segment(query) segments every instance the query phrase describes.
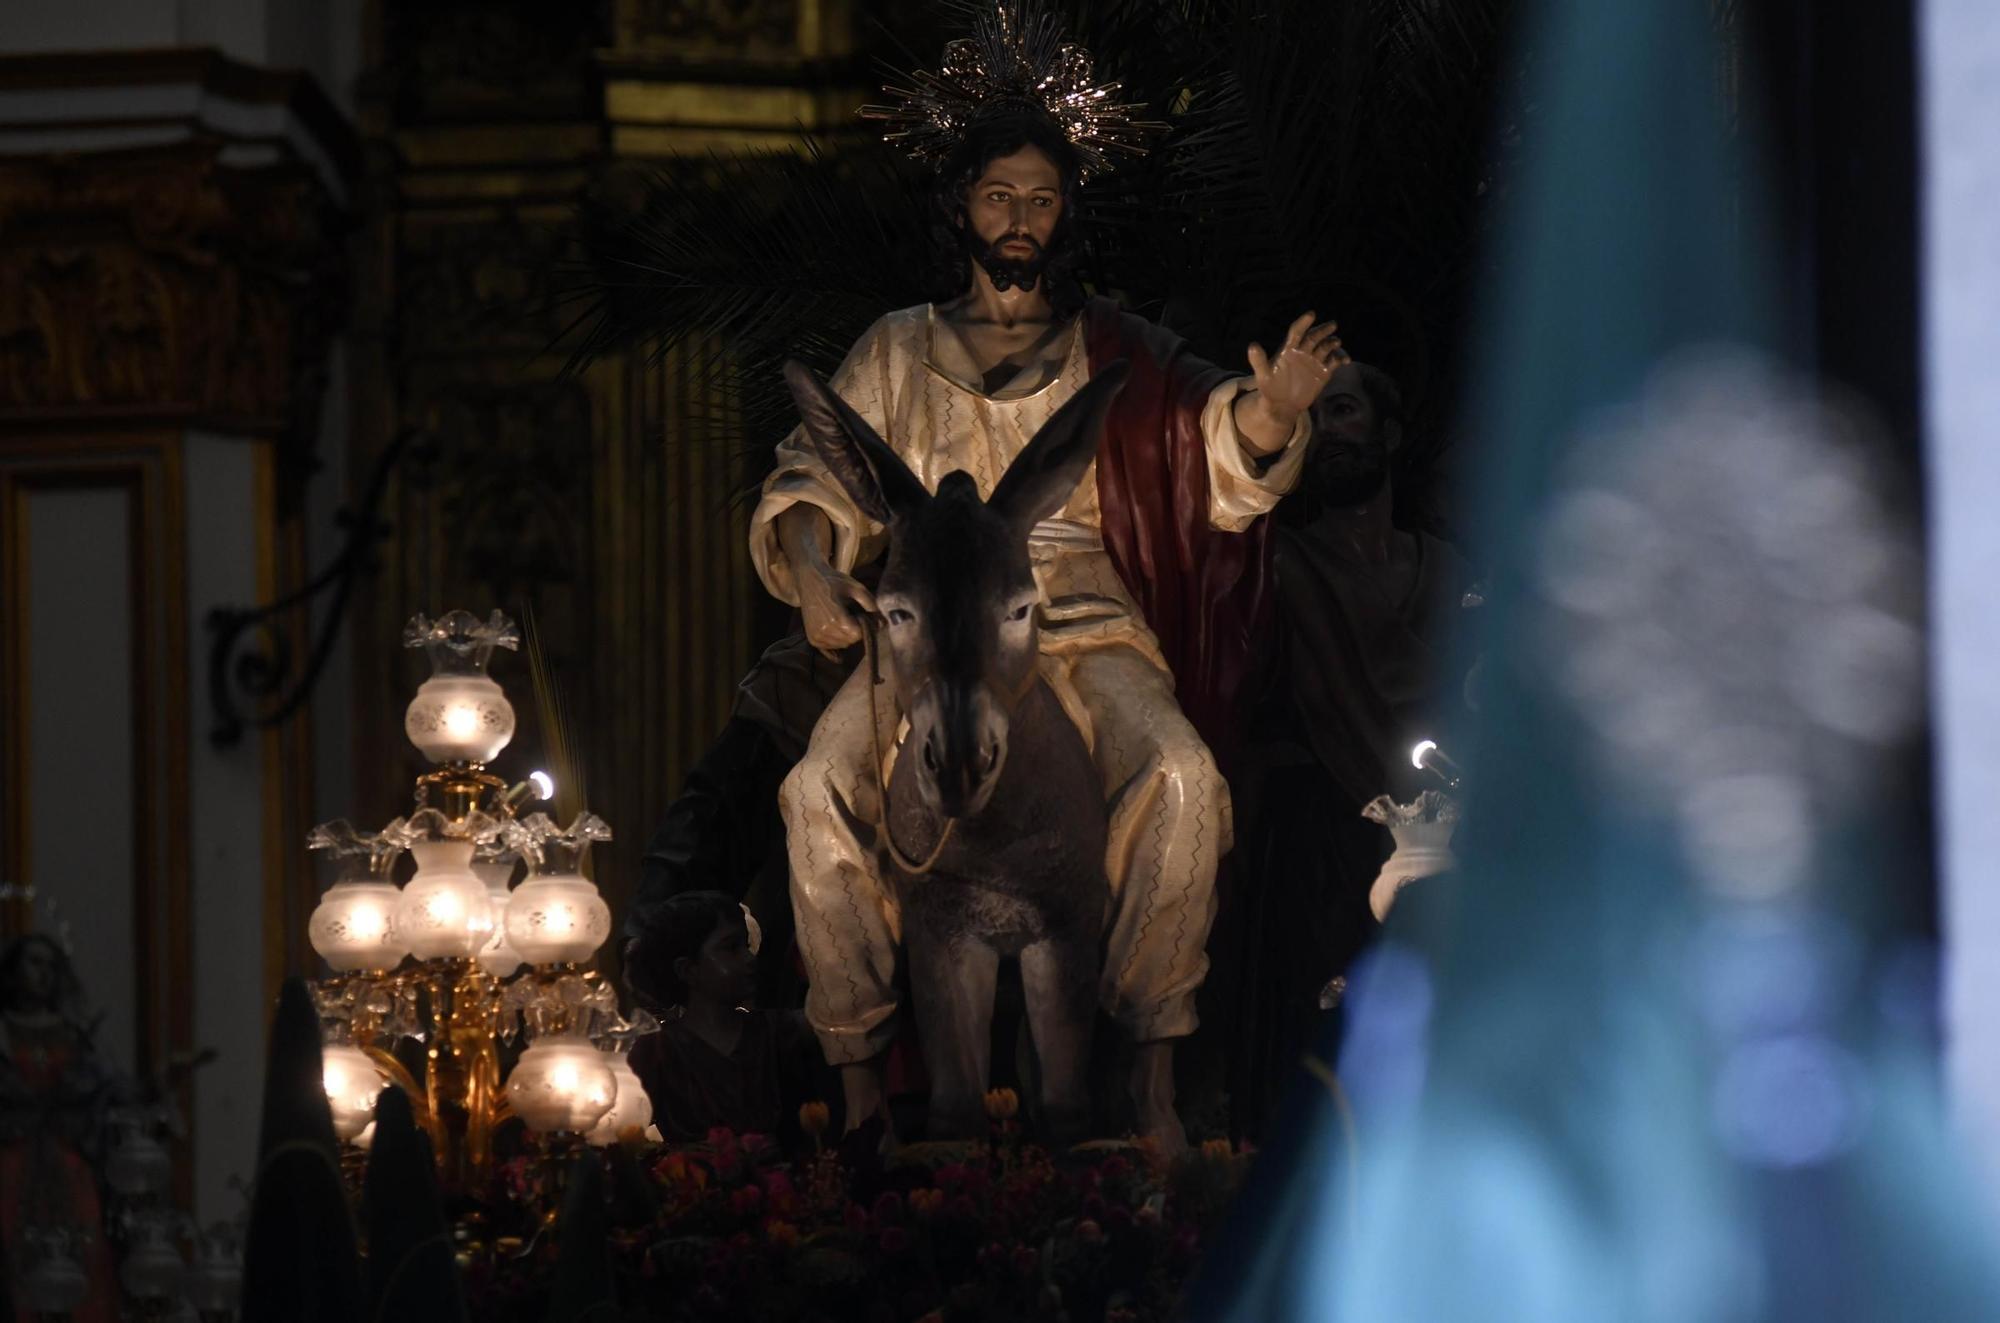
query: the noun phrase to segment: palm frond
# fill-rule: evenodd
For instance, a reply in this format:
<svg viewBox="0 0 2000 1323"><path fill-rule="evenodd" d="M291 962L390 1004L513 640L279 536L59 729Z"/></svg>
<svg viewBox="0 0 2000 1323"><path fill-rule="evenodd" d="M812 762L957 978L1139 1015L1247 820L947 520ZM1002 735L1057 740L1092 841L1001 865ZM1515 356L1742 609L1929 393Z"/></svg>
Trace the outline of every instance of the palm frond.
<svg viewBox="0 0 2000 1323"><path fill-rule="evenodd" d="M559 821L567 825L589 806L583 763L578 755L569 706L549 660L532 602L524 601L520 605L521 623L538 721L543 743L543 769L555 781L556 793L551 808Z"/></svg>

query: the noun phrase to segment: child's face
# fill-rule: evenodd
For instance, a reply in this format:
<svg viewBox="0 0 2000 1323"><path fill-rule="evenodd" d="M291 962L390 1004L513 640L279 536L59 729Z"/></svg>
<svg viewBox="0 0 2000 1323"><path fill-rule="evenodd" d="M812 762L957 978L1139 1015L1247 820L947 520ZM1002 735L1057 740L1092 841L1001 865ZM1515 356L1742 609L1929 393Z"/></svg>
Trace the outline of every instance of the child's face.
<svg viewBox="0 0 2000 1323"><path fill-rule="evenodd" d="M749 946L747 927L740 914L723 920L704 941L696 958L683 963L680 972L689 989L690 1000L744 1007L754 1006L756 991L756 962Z"/></svg>

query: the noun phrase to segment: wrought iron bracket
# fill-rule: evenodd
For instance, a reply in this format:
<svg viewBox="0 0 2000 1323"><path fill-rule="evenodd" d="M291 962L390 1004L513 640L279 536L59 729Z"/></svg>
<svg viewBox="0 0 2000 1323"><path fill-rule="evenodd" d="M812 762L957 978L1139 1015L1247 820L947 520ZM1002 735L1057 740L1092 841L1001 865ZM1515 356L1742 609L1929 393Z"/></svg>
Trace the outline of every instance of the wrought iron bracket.
<svg viewBox="0 0 2000 1323"><path fill-rule="evenodd" d="M355 585L377 569L377 546L393 530L383 513L394 471L405 456L433 451L435 442L419 428L407 427L398 432L378 458L359 501L336 514L336 524L345 532L345 542L331 564L292 592L261 606L211 608L204 620L210 638L208 676L213 718L209 739L216 748L238 745L249 730L276 727L294 715L306 703L333 650ZM280 624L292 612L308 610L324 594L326 612L300 663L290 632Z"/></svg>

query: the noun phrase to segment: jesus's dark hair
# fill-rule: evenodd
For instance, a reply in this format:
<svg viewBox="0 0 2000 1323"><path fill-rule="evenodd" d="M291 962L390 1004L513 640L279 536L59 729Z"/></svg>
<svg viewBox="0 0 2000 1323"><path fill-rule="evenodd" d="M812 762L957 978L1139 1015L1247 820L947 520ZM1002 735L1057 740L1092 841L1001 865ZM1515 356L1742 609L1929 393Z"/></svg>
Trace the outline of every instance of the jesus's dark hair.
<svg viewBox="0 0 2000 1323"><path fill-rule="evenodd" d="M1008 102L991 109L971 123L962 141L938 166L934 190L934 237L940 265L937 281L939 302L958 297L964 291L966 274L966 207L969 191L993 161L1032 145L1054 162L1061 180L1063 211L1049 242L1042 276L1057 319L1067 318L1081 309L1086 297L1075 271L1082 253L1077 239L1082 160L1056 123L1042 110L1026 102Z"/></svg>

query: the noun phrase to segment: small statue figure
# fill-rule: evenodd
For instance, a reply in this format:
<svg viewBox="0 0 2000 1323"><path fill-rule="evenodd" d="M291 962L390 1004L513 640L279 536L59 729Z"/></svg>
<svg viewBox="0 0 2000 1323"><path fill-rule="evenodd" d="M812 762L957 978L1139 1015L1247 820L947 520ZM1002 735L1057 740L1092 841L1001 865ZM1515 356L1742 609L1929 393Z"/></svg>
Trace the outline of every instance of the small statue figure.
<svg viewBox="0 0 2000 1323"><path fill-rule="evenodd" d="M79 1262L91 1286L69 1316L78 1323L109 1322L116 1317L115 1271L106 1240L95 1170L103 1115L114 1094L113 1078L93 1052L91 1023L85 1016L81 987L63 945L45 933L31 932L11 942L0 954L0 1247L8 1273L18 1276L34 1268L34 1243L59 1238Z"/></svg>

